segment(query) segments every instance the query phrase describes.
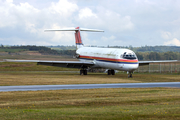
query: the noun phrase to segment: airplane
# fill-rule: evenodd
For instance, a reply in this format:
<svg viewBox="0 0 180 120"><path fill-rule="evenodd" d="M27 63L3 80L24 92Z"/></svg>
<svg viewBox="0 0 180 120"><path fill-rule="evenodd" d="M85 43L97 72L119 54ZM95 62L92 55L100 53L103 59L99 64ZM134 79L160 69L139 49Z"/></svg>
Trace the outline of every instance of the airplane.
<svg viewBox="0 0 180 120"><path fill-rule="evenodd" d="M138 61L138 59L136 55L132 50L121 48L109 48L89 47L85 47L83 43L81 38L80 31L100 32L104 32L103 30L91 29L85 29L78 27L74 28L76 29L69 29L49 30L45 30L45 32L56 31L75 31L75 38L76 48L77 48L75 57L80 61L52 61L32 60L14 60L6 59L3 61L12 62L37 62L37 65L44 65L60 67L77 68L81 69L80 70L80 75L87 75L87 69L89 68L93 69L97 68L101 68L108 69L107 73L109 74L107 75L115 75L115 70L124 71L126 71L128 75L129 78L132 78L132 72L139 68L138 67L143 65L147 65L151 63L173 62L175 62L178 60L172 60L152 61Z"/></svg>

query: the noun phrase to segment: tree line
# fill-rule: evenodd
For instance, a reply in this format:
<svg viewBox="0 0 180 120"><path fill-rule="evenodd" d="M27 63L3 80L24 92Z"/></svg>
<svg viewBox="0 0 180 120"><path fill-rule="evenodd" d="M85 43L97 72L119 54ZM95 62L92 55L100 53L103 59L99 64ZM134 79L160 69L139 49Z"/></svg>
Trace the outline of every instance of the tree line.
<svg viewBox="0 0 180 120"><path fill-rule="evenodd" d="M136 54L139 60L180 60L180 47L174 46L153 46L135 47L130 46L128 47L123 47L126 48L130 49L134 51L135 51ZM76 50L71 50L75 48L75 46L53 46L56 47L63 48L59 50L55 50L50 47L42 46L29 45L25 46L6 46L0 45L0 51L3 52L1 51L8 52L6 51L11 50L11 52L18 52L18 50L21 51L37 51L42 54L45 55L67 55L71 56L75 55ZM110 48L114 47L119 48L123 48L119 46L109 46ZM168 50L170 51L167 51ZM164 51L166 52L163 52Z"/></svg>
<svg viewBox="0 0 180 120"><path fill-rule="evenodd" d="M180 53L179 52L175 52L170 51L166 52L137 52L136 54L139 60L180 60Z"/></svg>
<svg viewBox="0 0 180 120"><path fill-rule="evenodd" d="M10 46L4 47L2 44L0 47L0 51L3 52L7 52L11 51L9 52L14 53L25 51L37 51L42 54L45 55L75 55L75 50L54 50L48 47L42 46L36 46L34 45L30 46L32 45L22 46Z"/></svg>
<svg viewBox="0 0 180 120"><path fill-rule="evenodd" d="M111 48L125 48L133 50L135 52L166 52L170 51L175 52L180 52L180 46L148 46L134 47L130 45L131 46L108 46L110 45L106 46L96 46L90 45L87 47L96 47ZM47 46L50 48L55 49L53 48L58 48L60 50L76 50L76 46L72 45L73 46L67 46L60 45L56 46Z"/></svg>

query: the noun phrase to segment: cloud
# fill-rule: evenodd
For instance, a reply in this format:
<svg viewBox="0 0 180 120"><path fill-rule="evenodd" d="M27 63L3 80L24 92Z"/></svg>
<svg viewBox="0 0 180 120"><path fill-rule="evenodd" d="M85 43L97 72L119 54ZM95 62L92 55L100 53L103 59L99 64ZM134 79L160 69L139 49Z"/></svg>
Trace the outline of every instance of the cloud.
<svg viewBox="0 0 180 120"><path fill-rule="evenodd" d="M111 0L86 0L82 1L74 0L48 0L43 1L31 0L32 1L24 0L0 0L0 44L10 44L14 45L22 43L27 45L31 44L36 45L70 45L74 44L74 36L73 32L44 32L44 29L58 29L70 27L75 27L79 26L85 28L94 29L101 29L105 31L104 33L100 33L82 32L82 38L85 44L102 45L102 40L104 45L116 45L127 46L131 45L135 46L152 45L160 45L164 44L164 40L173 40L174 37L179 41L180 35L180 18L178 15L180 12L180 1L164 0L164 2L155 0L132 0L131 2L124 0L117 0L112 2Z"/></svg>
<svg viewBox="0 0 180 120"><path fill-rule="evenodd" d="M166 31L162 31L161 34L162 38L166 39L170 39L172 36L172 34L171 33Z"/></svg>
<svg viewBox="0 0 180 120"><path fill-rule="evenodd" d="M86 7L86 8L80 10L79 13L79 19L87 18L92 17L98 18L97 17L97 15L92 12L92 10Z"/></svg>
<svg viewBox="0 0 180 120"><path fill-rule="evenodd" d="M177 39L177 38L173 38L175 39L165 42L164 41L164 45L171 45L176 46L180 46L180 40Z"/></svg>
<svg viewBox="0 0 180 120"><path fill-rule="evenodd" d="M20 25L26 24L26 22L35 22L34 17L35 16L38 14L39 10L35 8L26 2L24 3L20 3L20 5L15 5L11 0L7 0L9 1L1 2L2 5L0 7L0 27L14 27Z"/></svg>
<svg viewBox="0 0 180 120"><path fill-rule="evenodd" d="M3 1L0 0L0 31L1 34L4 33L3 35L0 35L0 42L3 44L17 44L21 43L26 44L47 45L47 44L51 45L64 44L70 44L71 36L70 33L43 33L44 29L50 29L55 28L54 25L58 26L58 28L62 28L67 26L68 25L73 26L72 20L73 18L72 16L74 12L78 10L78 6L74 3L66 0L60 0L57 2L52 2L47 8L41 9L36 8L27 2L16 4L13 3L13 0L9 0Z"/></svg>
<svg viewBox="0 0 180 120"><path fill-rule="evenodd" d="M110 41L115 40L116 37L112 35L113 36L107 37L104 36L100 38L102 39L100 40L105 41Z"/></svg>
<svg viewBox="0 0 180 120"><path fill-rule="evenodd" d="M99 28L108 29L109 31L116 32L129 30L133 30L134 26L134 25L131 20L131 16L125 15L127 16L123 16L116 12L109 10L108 10L105 8L104 7L96 8L96 13L92 13L94 12L89 8L86 7L86 8L81 9L79 12L79 19L76 19L84 26L90 26L95 28Z"/></svg>
<svg viewBox="0 0 180 120"><path fill-rule="evenodd" d="M105 10L105 14L100 13L102 14L100 14L102 21L103 19L106 24L106 26L107 28L105 29L109 29L111 31L116 32L128 30L133 30L134 26L134 25L131 20L131 16L125 15L127 16L122 16L122 15L113 11Z"/></svg>
<svg viewBox="0 0 180 120"><path fill-rule="evenodd" d="M57 14L57 13L61 16L66 16L67 17L72 15L72 13L76 11L77 9L78 11L78 6L74 3L68 2L68 0L59 0L59 2L55 3L56 2L52 2L50 7L47 9L53 14Z"/></svg>

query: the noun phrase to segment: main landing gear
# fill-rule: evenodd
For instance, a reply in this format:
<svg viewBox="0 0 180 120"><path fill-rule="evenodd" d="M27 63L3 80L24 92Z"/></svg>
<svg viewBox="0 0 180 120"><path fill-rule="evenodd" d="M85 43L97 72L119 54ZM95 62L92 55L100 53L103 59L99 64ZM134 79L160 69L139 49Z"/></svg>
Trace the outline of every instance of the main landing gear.
<svg viewBox="0 0 180 120"><path fill-rule="evenodd" d="M85 69L81 69L80 71L80 75L87 75L87 70Z"/></svg>
<svg viewBox="0 0 180 120"><path fill-rule="evenodd" d="M132 72L133 74L132 70L130 73L128 70L127 75L128 73L128 78L132 78Z"/></svg>
<svg viewBox="0 0 180 120"><path fill-rule="evenodd" d="M115 75L115 70L108 70L108 75Z"/></svg>

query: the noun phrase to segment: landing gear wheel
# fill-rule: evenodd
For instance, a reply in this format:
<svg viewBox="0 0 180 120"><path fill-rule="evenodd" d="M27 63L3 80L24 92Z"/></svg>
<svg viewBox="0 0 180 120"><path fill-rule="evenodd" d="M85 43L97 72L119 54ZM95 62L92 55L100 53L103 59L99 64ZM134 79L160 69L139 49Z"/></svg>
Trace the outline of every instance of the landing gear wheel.
<svg viewBox="0 0 180 120"><path fill-rule="evenodd" d="M87 70L84 70L84 75L87 75Z"/></svg>
<svg viewBox="0 0 180 120"><path fill-rule="evenodd" d="M129 72L128 74L128 78L132 78L132 72Z"/></svg>
<svg viewBox="0 0 180 120"><path fill-rule="evenodd" d="M129 73L128 78L132 78L132 74L130 74Z"/></svg>
<svg viewBox="0 0 180 120"><path fill-rule="evenodd" d="M114 75L115 75L115 70L111 70L111 74Z"/></svg>
<svg viewBox="0 0 180 120"><path fill-rule="evenodd" d="M108 75L115 75L115 70L108 70Z"/></svg>
<svg viewBox="0 0 180 120"><path fill-rule="evenodd" d="M108 70L108 75L111 75L111 70Z"/></svg>
<svg viewBox="0 0 180 120"><path fill-rule="evenodd" d="M80 75L87 75L87 70L80 70Z"/></svg>
<svg viewBox="0 0 180 120"><path fill-rule="evenodd" d="M80 75L84 75L83 70L80 70Z"/></svg>
<svg viewBox="0 0 180 120"><path fill-rule="evenodd" d="M130 78L132 78L132 74L130 74Z"/></svg>

